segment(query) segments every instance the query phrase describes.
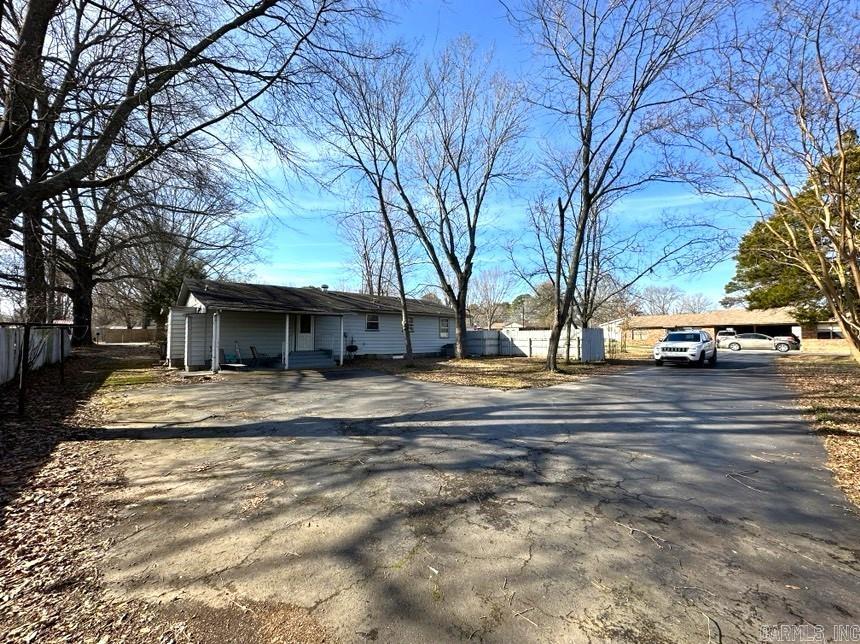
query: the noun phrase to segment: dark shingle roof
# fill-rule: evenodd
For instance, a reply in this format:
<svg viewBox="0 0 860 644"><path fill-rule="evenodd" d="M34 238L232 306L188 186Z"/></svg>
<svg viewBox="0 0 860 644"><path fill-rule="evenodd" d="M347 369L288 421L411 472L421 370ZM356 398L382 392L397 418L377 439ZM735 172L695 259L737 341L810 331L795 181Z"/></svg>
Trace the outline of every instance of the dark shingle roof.
<svg viewBox="0 0 860 644"><path fill-rule="evenodd" d="M353 312L372 313L400 313L400 298L388 296L374 296L309 287L302 288L196 279L185 279L179 297L179 305L184 304L189 292L207 308L238 311L328 313L336 314ZM408 302L409 313L415 315L454 316L453 310L443 305L410 298Z"/></svg>

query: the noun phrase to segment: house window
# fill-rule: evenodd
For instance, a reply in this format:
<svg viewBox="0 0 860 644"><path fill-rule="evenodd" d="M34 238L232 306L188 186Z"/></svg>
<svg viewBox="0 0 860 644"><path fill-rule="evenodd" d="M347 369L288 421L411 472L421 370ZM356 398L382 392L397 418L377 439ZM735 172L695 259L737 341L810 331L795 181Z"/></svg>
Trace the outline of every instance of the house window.
<svg viewBox="0 0 860 644"><path fill-rule="evenodd" d="M449 338L449 326L450 318L439 318L439 338Z"/></svg>
<svg viewBox="0 0 860 644"><path fill-rule="evenodd" d="M299 315L299 333L304 334L311 334L311 315Z"/></svg>
<svg viewBox="0 0 860 644"><path fill-rule="evenodd" d="M366 314L366 331L379 331L379 316L376 314Z"/></svg>
<svg viewBox="0 0 860 644"><path fill-rule="evenodd" d="M817 325L817 330L816 339L842 339L842 333L837 325L828 323L822 323Z"/></svg>
<svg viewBox="0 0 860 644"><path fill-rule="evenodd" d="M410 334L415 332L414 331L414 318L410 315L407 319L407 324Z"/></svg>

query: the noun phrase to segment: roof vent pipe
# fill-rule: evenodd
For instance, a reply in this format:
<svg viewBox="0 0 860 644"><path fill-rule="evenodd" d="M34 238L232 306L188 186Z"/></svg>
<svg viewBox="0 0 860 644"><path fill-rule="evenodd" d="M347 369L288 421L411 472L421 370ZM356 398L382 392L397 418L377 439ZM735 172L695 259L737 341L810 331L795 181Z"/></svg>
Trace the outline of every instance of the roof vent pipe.
<svg viewBox="0 0 860 644"><path fill-rule="evenodd" d="M320 288L324 291L328 291L329 287L327 284L322 284Z"/></svg>

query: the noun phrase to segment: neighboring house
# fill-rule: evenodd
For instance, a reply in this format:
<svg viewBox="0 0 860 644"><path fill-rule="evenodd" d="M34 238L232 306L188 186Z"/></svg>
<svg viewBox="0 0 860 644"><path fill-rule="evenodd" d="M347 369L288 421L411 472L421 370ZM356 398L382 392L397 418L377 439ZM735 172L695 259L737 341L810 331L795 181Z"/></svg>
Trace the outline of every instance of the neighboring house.
<svg viewBox="0 0 860 644"><path fill-rule="evenodd" d="M168 320L168 359L170 367L182 367L187 370L206 369L218 371L222 362L253 364L252 346L258 357L258 365L291 368L315 368L342 364L351 347L354 354L378 357L401 356L405 349L399 298L333 291L323 288L308 287L302 288L190 279L184 281L176 306L171 307ZM438 355L444 346L454 342L455 327L453 310L443 305L410 298L408 303L413 351L415 355Z"/></svg>
<svg viewBox="0 0 860 644"><path fill-rule="evenodd" d="M739 333L757 332L772 336L793 334L801 339L802 348L806 350L841 350L848 345L842 340L834 321L800 325L789 307L778 308L750 310L742 309L723 309L701 313L637 316L614 320L602 325L609 339L623 342L627 345L651 345L659 341L668 331L689 328L699 328L714 334L719 330L732 329Z"/></svg>

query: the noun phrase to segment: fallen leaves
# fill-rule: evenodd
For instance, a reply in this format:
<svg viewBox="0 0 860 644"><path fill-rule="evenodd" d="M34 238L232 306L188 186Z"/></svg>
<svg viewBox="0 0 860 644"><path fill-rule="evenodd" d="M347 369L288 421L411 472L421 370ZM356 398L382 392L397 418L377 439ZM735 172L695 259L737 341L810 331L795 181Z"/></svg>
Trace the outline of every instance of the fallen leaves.
<svg viewBox="0 0 860 644"><path fill-rule="evenodd" d="M93 641L168 641L175 629L143 605L109 599L101 586L98 566L108 544L103 534L116 518L113 509L101 501L103 493L123 480L96 440L88 440L101 422L104 408L91 396L119 365L154 361L154 354L142 354L139 346L133 350L93 348L79 351L66 363L66 387L60 385L56 368L46 368L31 374L26 417L18 417L12 406L16 398L10 385L0 395L0 414L9 419L0 480L0 507L3 511L0 538L0 640L12 642ZM146 629L158 633L158 637L140 635Z"/></svg>
<svg viewBox="0 0 860 644"><path fill-rule="evenodd" d="M800 354L777 360L778 369L798 396L798 404L804 408L814 428L822 435L828 455L828 467L832 472L836 483L853 503L860 506L860 366L847 356L815 356Z"/></svg>
<svg viewBox="0 0 860 644"><path fill-rule="evenodd" d="M99 428L124 404L127 387L156 386L165 381L185 379L154 364L156 356L145 348L112 346L78 349L66 365L66 387L60 386L56 367L48 367L31 374L27 417L18 417L15 413L16 396L12 387L0 388L0 416L8 437L0 462L0 620L0 642L176 643L241 642L329 642L330 636L306 609L285 604L243 602L242 609L210 607L185 600L158 606L107 594L99 573L112 542L111 528L117 520L117 510L105 501L108 492L125 483L108 444L99 441ZM257 511L267 496L258 494L249 500L249 511ZM202 462L196 471L206 472L217 464ZM283 487L283 481L271 480L266 487Z"/></svg>

